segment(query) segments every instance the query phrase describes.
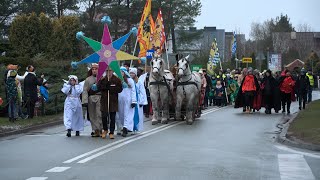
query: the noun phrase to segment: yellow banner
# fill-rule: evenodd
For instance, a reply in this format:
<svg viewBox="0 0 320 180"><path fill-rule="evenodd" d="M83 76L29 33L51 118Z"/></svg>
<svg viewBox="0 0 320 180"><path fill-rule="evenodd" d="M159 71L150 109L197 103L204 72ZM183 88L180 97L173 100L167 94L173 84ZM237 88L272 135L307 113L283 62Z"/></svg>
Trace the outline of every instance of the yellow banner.
<svg viewBox="0 0 320 180"><path fill-rule="evenodd" d="M139 57L145 57L146 55L146 53L150 46L150 40L153 28L152 26L152 22L154 25L154 22L151 15L151 0L147 0L145 5L144 9L140 22L138 30L138 40L140 48Z"/></svg>

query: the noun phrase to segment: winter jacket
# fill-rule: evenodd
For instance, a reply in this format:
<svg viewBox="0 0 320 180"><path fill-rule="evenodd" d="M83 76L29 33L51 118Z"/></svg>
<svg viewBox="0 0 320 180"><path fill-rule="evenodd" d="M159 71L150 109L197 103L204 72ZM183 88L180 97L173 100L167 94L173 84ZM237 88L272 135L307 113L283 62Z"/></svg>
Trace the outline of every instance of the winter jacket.
<svg viewBox="0 0 320 180"><path fill-rule="evenodd" d="M304 75L303 75L299 77L296 83L297 90L299 94L304 94L308 93L308 92L310 85L309 79L308 76Z"/></svg>
<svg viewBox="0 0 320 180"><path fill-rule="evenodd" d="M280 81L281 82L280 85L280 90L285 93L288 94L288 93L292 93L294 89L295 83L295 82L291 76L287 76L289 77L282 77Z"/></svg>
<svg viewBox="0 0 320 180"><path fill-rule="evenodd" d="M98 88L100 92L101 90L101 99L100 101L101 107L100 111L104 113L109 112L118 112L118 93L121 93L122 91L122 85L121 80L117 77L113 75L109 80L109 82L107 77L103 77L98 83ZM108 93L110 98L108 101ZM108 102L109 104L109 110L108 107Z"/></svg>
<svg viewBox="0 0 320 180"><path fill-rule="evenodd" d="M24 97L23 97L25 101L31 100L32 101L36 102L38 99L38 91L37 86L41 86L42 84L43 79L38 80L38 79L34 73L29 72L27 76L25 77L24 82Z"/></svg>

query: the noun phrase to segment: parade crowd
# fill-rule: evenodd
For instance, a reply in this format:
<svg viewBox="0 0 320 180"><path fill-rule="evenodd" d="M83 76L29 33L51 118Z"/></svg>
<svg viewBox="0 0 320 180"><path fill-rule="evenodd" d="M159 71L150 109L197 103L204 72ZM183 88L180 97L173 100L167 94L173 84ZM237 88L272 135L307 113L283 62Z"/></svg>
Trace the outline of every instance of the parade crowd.
<svg viewBox="0 0 320 180"><path fill-rule="evenodd" d="M122 82L111 69L108 69L101 79L97 81L98 64L91 64L86 78L83 82L79 82L78 77L74 75L70 75L63 85L61 90L66 96L64 107L64 124L66 128L68 137L71 137L71 132L74 131L76 136L80 136L80 131L84 131L84 119L88 119L91 123L92 131L91 136L114 139L114 132L125 137L131 132L135 133L143 130L143 122L144 116L148 117L151 113L151 102L147 84L148 80L148 74L142 75L143 70L138 68L129 68L128 64L120 68L123 78ZM298 101L300 110L305 108L307 103L312 102L312 94L313 88L318 87L317 82L317 77L313 75L311 71L307 71L302 68L299 73L293 73L288 70L281 72L272 72L268 70L260 72L251 68L245 68L232 70L228 69L225 71L221 70L215 75L209 76L205 70L200 70L202 86L201 93L201 108L205 109L209 106L216 106L220 107L232 104L237 108L243 107L243 113L252 113L260 110L264 106L266 114L271 114L273 108L276 114L282 110L282 113L290 114L290 106L292 101ZM35 73L35 69L31 64L26 68L26 72L23 76L17 75L17 65L8 65L5 77L5 84L9 121L14 121L19 117L23 119L34 117L35 109L40 98L44 101L48 101L49 97L47 82L42 74L38 79ZM28 110L26 115L23 111L24 106Z"/></svg>
<svg viewBox="0 0 320 180"><path fill-rule="evenodd" d="M69 75L69 80L63 85L62 92L67 96L64 105L64 124L66 128L68 137L71 137L71 131L76 131L76 136L80 136L80 131L84 131L84 113L82 113L87 111L86 116L90 121L92 129L91 137L102 137L104 140L108 135L110 139L114 139L114 135L117 125L117 134L126 137L130 131L133 133L142 131L143 127L143 121L144 117L143 112L143 106L148 104L146 94L144 81L139 81L139 77L142 73L136 68L131 68L127 65L120 68L123 78L122 82L119 77L117 77L111 69L107 69L105 75L99 80L97 80L98 64L92 64L87 77L83 83L79 83L77 77L73 75Z"/></svg>
<svg viewBox="0 0 320 180"><path fill-rule="evenodd" d="M203 107L204 109L209 106L219 106L219 107L231 104L235 104L235 108L243 107L243 112L248 113L252 113L256 111L260 111L262 107L265 107L265 113L270 115L273 108L277 114L282 108L282 113L290 114L291 101L299 101L299 109L305 109L307 103L312 102L312 92L315 87L318 87L317 77L312 74L311 70L307 71L303 68L301 69L300 74L296 72L292 73L287 69L281 72L273 72L267 70L260 72L249 67L250 68L237 69L233 70L227 69L226 71L220 70L217 75L209 76L204 69L199 71L202 76L203 91L205 91L204 96Z"/></svg>
<svg viewBox="0 0 320 180"><path fill-rule="evenodd" d="M40 78L37 78L35 72L35 68L31 65L28 66L24 75L22 76L18 75L17 71L19 66L10 64L7 67L4 77L5 90L7 102L9 121L13 122L19 118L24 119L30 118L31 120L37 112L37 108L39 107L40 101L48 102L49 97L48 86L47 82L42 74ZM23 110L23 108L26 108L26 114Z"/></svg>

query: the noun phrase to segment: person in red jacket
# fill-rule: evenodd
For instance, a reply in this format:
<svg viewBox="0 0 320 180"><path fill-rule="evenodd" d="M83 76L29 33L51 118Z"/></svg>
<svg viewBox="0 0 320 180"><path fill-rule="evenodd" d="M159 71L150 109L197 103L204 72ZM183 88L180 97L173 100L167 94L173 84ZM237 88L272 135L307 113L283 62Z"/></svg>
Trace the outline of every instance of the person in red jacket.
<svg viewBox="0 0 320 180"><path fill-rule="evenodd" d="M253 75L252 68L248 68L248 73L244 78L241 85L240 90L238 94L237 101L241 101L242 99L243 105L243 112L250 113L251 113L253 109L253 105L254 97L256 96L256 92L259 91L260 86L259 85L257 78ZM236 102L235 108L236 107L240 106L237 104L240 104Z"/></svg>
<svg viewBox="0 0 320 180"><path fill-rule="evenodd" d="M292 93L294 93L294 90L295 82L293 79L289 70L285 70L281 75L280 82L281 99L282 109L283 109L282 113L285 113L285 107L287 104L287 114L290 114L290 107L292 99Z"/></svg>

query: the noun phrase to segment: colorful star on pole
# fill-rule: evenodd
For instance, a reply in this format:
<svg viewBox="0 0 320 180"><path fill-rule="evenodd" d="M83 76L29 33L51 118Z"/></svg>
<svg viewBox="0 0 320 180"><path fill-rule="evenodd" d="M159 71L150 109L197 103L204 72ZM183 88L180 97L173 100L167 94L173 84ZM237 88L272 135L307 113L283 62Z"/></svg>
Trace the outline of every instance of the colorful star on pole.
<svg viewBox="0 0 320 180"><path fill-rule="evenodd" d="M109 66L116 73L118 77L122 79L119 65L117 61L124 60L138 60L139 58L119 50L126 41L132 33L136 34L138 29L133 28L130 32L117 40L113 42L109 32L108 23L111 24L111 18L104 16L101 21L106 24L104 24L104 30L102 39L101 43L91 39L84 36L82 32L78 32L75 36L79 39L84 39L95 52L86 58L78 62L71 62L72 67L76 68L78 64L89 63L99 63L99 67L98 72L97 79L100 79L108 67Z"/></svg>

